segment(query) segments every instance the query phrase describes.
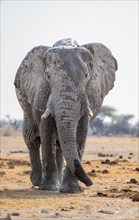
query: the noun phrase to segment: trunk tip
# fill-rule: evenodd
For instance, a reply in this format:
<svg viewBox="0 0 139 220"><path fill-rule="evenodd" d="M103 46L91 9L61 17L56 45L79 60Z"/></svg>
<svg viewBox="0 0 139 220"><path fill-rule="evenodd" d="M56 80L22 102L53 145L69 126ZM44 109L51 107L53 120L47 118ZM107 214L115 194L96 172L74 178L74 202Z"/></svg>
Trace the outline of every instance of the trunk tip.
<svg viewBox="0 0 139 220"><path fill-rule="evenodd" d="M77 178L79 180L85 184L86 186L90 186L94 184L93 183L92 181L87 175L83 169L79 161L80 160L74 160L75 170L75 175Z"/></svg>

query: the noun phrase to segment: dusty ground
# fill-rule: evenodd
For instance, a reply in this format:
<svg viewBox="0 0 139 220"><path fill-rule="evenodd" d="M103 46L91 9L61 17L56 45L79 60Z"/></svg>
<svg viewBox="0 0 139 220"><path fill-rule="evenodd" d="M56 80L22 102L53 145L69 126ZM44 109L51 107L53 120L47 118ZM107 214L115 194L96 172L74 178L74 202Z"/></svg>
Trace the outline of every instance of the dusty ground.
<svg viewBox="0 0 139 220"><path fill-rule="evenodd" d="M6 218L9 219L28 219L38 220L45 219L88 219L92 220L96 219L105 220L131 220L139 218L139 203L133 200L139 200L139 183L138 174L139 170L138 157L138 138L133 138L93 137L89 137L87 141L86 149L83 161L83 165L88 174L93 180L93 186L87 188L82 184L85 192L78 194L61 194L57 192L40 191L32 186L29 177L30 168L27 150L21 136L15 136L11 137L1 137L1 160L0 164L1 172L0 170L1 182L0 186L1 190L1 220Z"/></svg>

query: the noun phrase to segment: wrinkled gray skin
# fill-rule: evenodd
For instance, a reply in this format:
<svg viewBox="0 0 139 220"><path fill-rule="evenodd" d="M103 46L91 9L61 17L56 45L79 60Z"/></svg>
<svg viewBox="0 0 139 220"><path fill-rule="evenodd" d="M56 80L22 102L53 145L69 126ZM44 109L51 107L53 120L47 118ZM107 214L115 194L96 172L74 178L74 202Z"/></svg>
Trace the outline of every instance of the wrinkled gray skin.
<svg viewBox="0 0 139 220"><path fill-rule="evenodd" d="M92 182L84 171L80 162L83 156L86 140L89 120L93 120L98 113L101 107L104 98L113 87L115 79L115 72L117 69L117 62L109 50L104 45L97 43L92 43L79 46L76 41L69 39L64 39L55 43L53 47L39 46L32 49L26 56L22 62L17 72L15 79L16 94L24 113L24 120L23 135L25 142L28 147L29 151L32 170L30 178L33 185L37 186L41 189L54 190L58 190L65 193L73 193L81 191L78 181L79 180L87 186L92 185ZM63 157L65 158L66 166L63 175ZM42 163L40 159L40 143L42 152Z"/></svg>

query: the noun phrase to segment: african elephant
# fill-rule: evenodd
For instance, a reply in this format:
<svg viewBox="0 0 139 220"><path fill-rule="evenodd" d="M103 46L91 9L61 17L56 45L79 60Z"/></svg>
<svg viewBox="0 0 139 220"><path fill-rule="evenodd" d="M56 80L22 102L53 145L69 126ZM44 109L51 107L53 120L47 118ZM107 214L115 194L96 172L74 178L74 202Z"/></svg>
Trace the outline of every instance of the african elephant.
<svg viewBox="0 0 139 220"><path fill-rule="evenodd" d="M30 176L32 184L39 187L39 189L56 190L66 193L74 193L82 190L79 184L78 180L82 182L87 186L92 185L92 181L85 172L81 164L81 160L83 156L86 140L89 120L93 120L98 113L101 107L104 98L113 87L115 79L115 72L117 69L117 62L108 48L99 43L92 43L79 46L75 40L68 38L56 42L52 47L44 46L34 47L26 56L23 60L16 74L14 83L18 100L23 110L24 114L23 136L26 144L28 146L32 170ZM63 159L67 163L63 173ZM40 157L40 144L41 146L41 160Z"/></svg>

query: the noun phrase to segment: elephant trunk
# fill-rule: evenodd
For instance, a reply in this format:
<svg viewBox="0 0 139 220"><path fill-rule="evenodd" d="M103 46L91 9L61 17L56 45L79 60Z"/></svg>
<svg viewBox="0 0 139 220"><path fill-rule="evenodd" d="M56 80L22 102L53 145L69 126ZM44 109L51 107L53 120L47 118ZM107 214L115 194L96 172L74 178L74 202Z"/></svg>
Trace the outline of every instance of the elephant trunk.
<svg viewBox="0 0 139 220"><path fill-rule="evenodd" d="M81 114L82 102L82 98L77 98L79 97L76 93L76 89L73 93L73 91L67 92L67 88L66 87L66 92L64 91L60 92L61 96L59 99L58 95L56 100L57 100L54 104L54 115L58 132L58 135L63 154L67 164L72 174L73 175L79 180L88 186L92 185L92 182L85 172L80 162L79 156L78 153L76 140L77 140L76 136L76 132L79 118L80 118ZM84 103L86 106L85 102Z"/></svg>
<svg viewBox="0 0 139 220"><path fill-rule="evenodd" d="M72 174L73 175L87 186L89 186L93 184L91 180L87 175L84 170L80 162L80 161L77 149L76 138L76 132L78 121L79 116L82 106L84 110L84 113L87 113L90 117L93 114L90 108L89 102L87 96L83 93L77 102L77 97L75 97L75 93L72 92L68 93L64 91L60 92L61 95L57 94L59 93L53 92L50 96L47 103L46 110L42 116L42 120L43 119L47 118L50 114L55 117L58 134L58 135L63 154L67 164ZM58 91L60 90L55 90ZM53 99L52 97L53 94Z"/></svg>
<svg viewBox="0 0 139 220"><path fill-rule="evenodd" d="M82 182L87 186L93 185L92 184L92 182L87 175L84 170L81 164L80 165L80 160L78 154L76 143L76 127L71 121L67 121L67 118L65 122L63 119L62 123L57 121L57 124L58 134L62 150L64 156L68 166L71 172L76 178Z"/></svg>

